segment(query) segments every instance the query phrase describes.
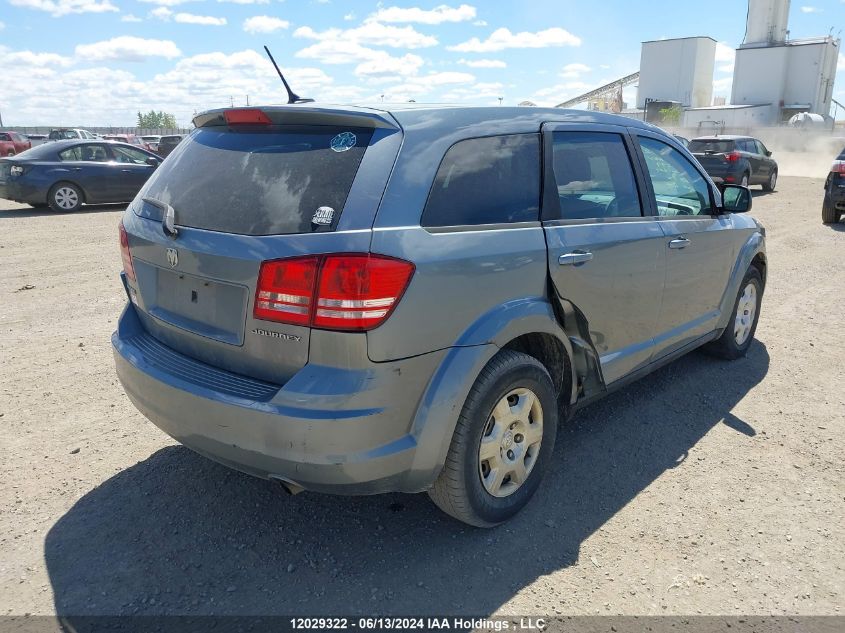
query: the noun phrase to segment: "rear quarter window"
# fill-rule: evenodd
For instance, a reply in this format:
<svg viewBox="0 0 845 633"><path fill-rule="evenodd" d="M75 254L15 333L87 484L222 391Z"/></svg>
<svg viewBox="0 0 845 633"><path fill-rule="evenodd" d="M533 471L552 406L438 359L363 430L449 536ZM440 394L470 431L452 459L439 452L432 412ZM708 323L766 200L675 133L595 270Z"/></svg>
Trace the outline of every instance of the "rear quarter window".
<svg viewBox="0 0 845 633"><path fill-rule="evenodd" d="M259 128L202 128L180 142L139 193L139 200L150 198L173 207L178 225L215 231L249 235L266 235L304 233L334 230L372 135L372 129L347 128L341 129L334 126L270 126ZM145 217L154 217L155 207L142 201L135 211ZM320 208L330 208L332 213L317 213ZM311 222L317 218L329 222L325 224Z"/></svg>
<svg viewBox="0 0 845 633"><path fill-rule="evenodd" d="M540 140L538 134L520 134L471 139L458 142L447 151L436 174L421 220L422 226L431 227L511 223L538 220L540 191Z"/></svg>

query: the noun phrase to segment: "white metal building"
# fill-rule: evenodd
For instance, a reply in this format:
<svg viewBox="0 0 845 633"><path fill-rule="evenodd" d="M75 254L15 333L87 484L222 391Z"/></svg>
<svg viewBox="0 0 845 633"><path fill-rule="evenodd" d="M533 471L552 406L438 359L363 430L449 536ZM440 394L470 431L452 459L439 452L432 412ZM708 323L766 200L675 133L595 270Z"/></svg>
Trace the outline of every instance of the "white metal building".
<svg viewBox="0 0 845 633"><path fill-rule="evenodd" d="M709 37L689 37L683 38L651 41L642 43L639 84L637 94L637 108L643 108L647 99L678 102L685 107L701 107L710 105L712 98L712 84L715 61L716 41Z"/></svg>

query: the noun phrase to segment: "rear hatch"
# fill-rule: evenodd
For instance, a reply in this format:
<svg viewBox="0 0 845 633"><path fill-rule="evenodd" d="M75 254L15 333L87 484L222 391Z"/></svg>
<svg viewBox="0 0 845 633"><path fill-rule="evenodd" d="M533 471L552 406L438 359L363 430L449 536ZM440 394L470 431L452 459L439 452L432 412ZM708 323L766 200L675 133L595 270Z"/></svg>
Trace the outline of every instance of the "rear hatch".
<svg viewBox="0 0 845 633"><path fill-rule="evenodd" d="M363 112L347 113L297 107L218 111L196 117L197 129L174 149L139 193L124 220L135 280L129 282L131 295L148 335L184 354L226 370L281 384L307 363L311 328L290 318L285 324L255 317L256 293L262 262L327 253L368 251L373 218L390 169L382 170L383 161L365 161L372 142L399 131L386 119ZM273 293L271 301L283 302L280 309L295 313L307 299Z"/></svg>
<svg viewBox="0 0 845 633"><path fill-rule="evenodd" d="M735 141L726 139L695 139L690 141L688 149L696 158L702 166L708 173L715 174L719 174L727 171L731 163L735 161L737 156L735 152Z"/></svg>

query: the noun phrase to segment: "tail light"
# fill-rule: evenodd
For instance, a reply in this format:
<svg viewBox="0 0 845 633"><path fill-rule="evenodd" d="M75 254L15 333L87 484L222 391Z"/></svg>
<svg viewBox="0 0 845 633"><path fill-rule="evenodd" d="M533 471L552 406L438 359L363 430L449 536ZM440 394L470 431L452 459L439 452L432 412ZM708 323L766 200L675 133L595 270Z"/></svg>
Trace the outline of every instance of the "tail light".
<svg viewBox="0 0 845 633"><path fill-rule="evenodd" d="M831 172L839 175L845 177L845 160L835 160L831 168Z"/></svg>
<svg viewBox="0 0 845 633"><path fill-rule="evenodd" d="M260 269L254 309L254 318L299 325L310 325L316 328L349 331L363 331L370 330L382 324L399 302L414 272L413 263L373 254L343 254L312 257L301 257L263 262Z"/></svg>
<svg viewBox="0 0 845 633"><path fill-rule="evenodd" d="M224 115L227 125L238 124L244 124L267 125L273 124L271 120L261 109L236 109L232 110L225 110Z"/></svg>
<svg viewBox="0 0 845 633"><path fill-rule="evenodd" d="M725 155L725 159L729 162L736 162L740 160L742 156L740 152L738 151L733 151Z"/></svg>
<svg viewBox="0 0 845 633"><path fill-rule="evenodd" d="M124 271L128 278L134 282L136 279L131 254L128 241L128 236L122 222L120 222L119 229L120 247Z"/></svg>

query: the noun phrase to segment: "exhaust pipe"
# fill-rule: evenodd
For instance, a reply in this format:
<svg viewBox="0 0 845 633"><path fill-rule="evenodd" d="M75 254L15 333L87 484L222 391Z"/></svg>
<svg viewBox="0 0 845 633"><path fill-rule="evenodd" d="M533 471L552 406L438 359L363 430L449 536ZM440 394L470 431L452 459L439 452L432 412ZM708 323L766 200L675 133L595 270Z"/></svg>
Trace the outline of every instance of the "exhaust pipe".
<svg viewBox="0 0 845 633"><path fill-rule="evenodd" d="M278 482L286 493L292 496L300 493L304 491L304 487L284 477L276 475L271 475L270 479Z"/></svg>

